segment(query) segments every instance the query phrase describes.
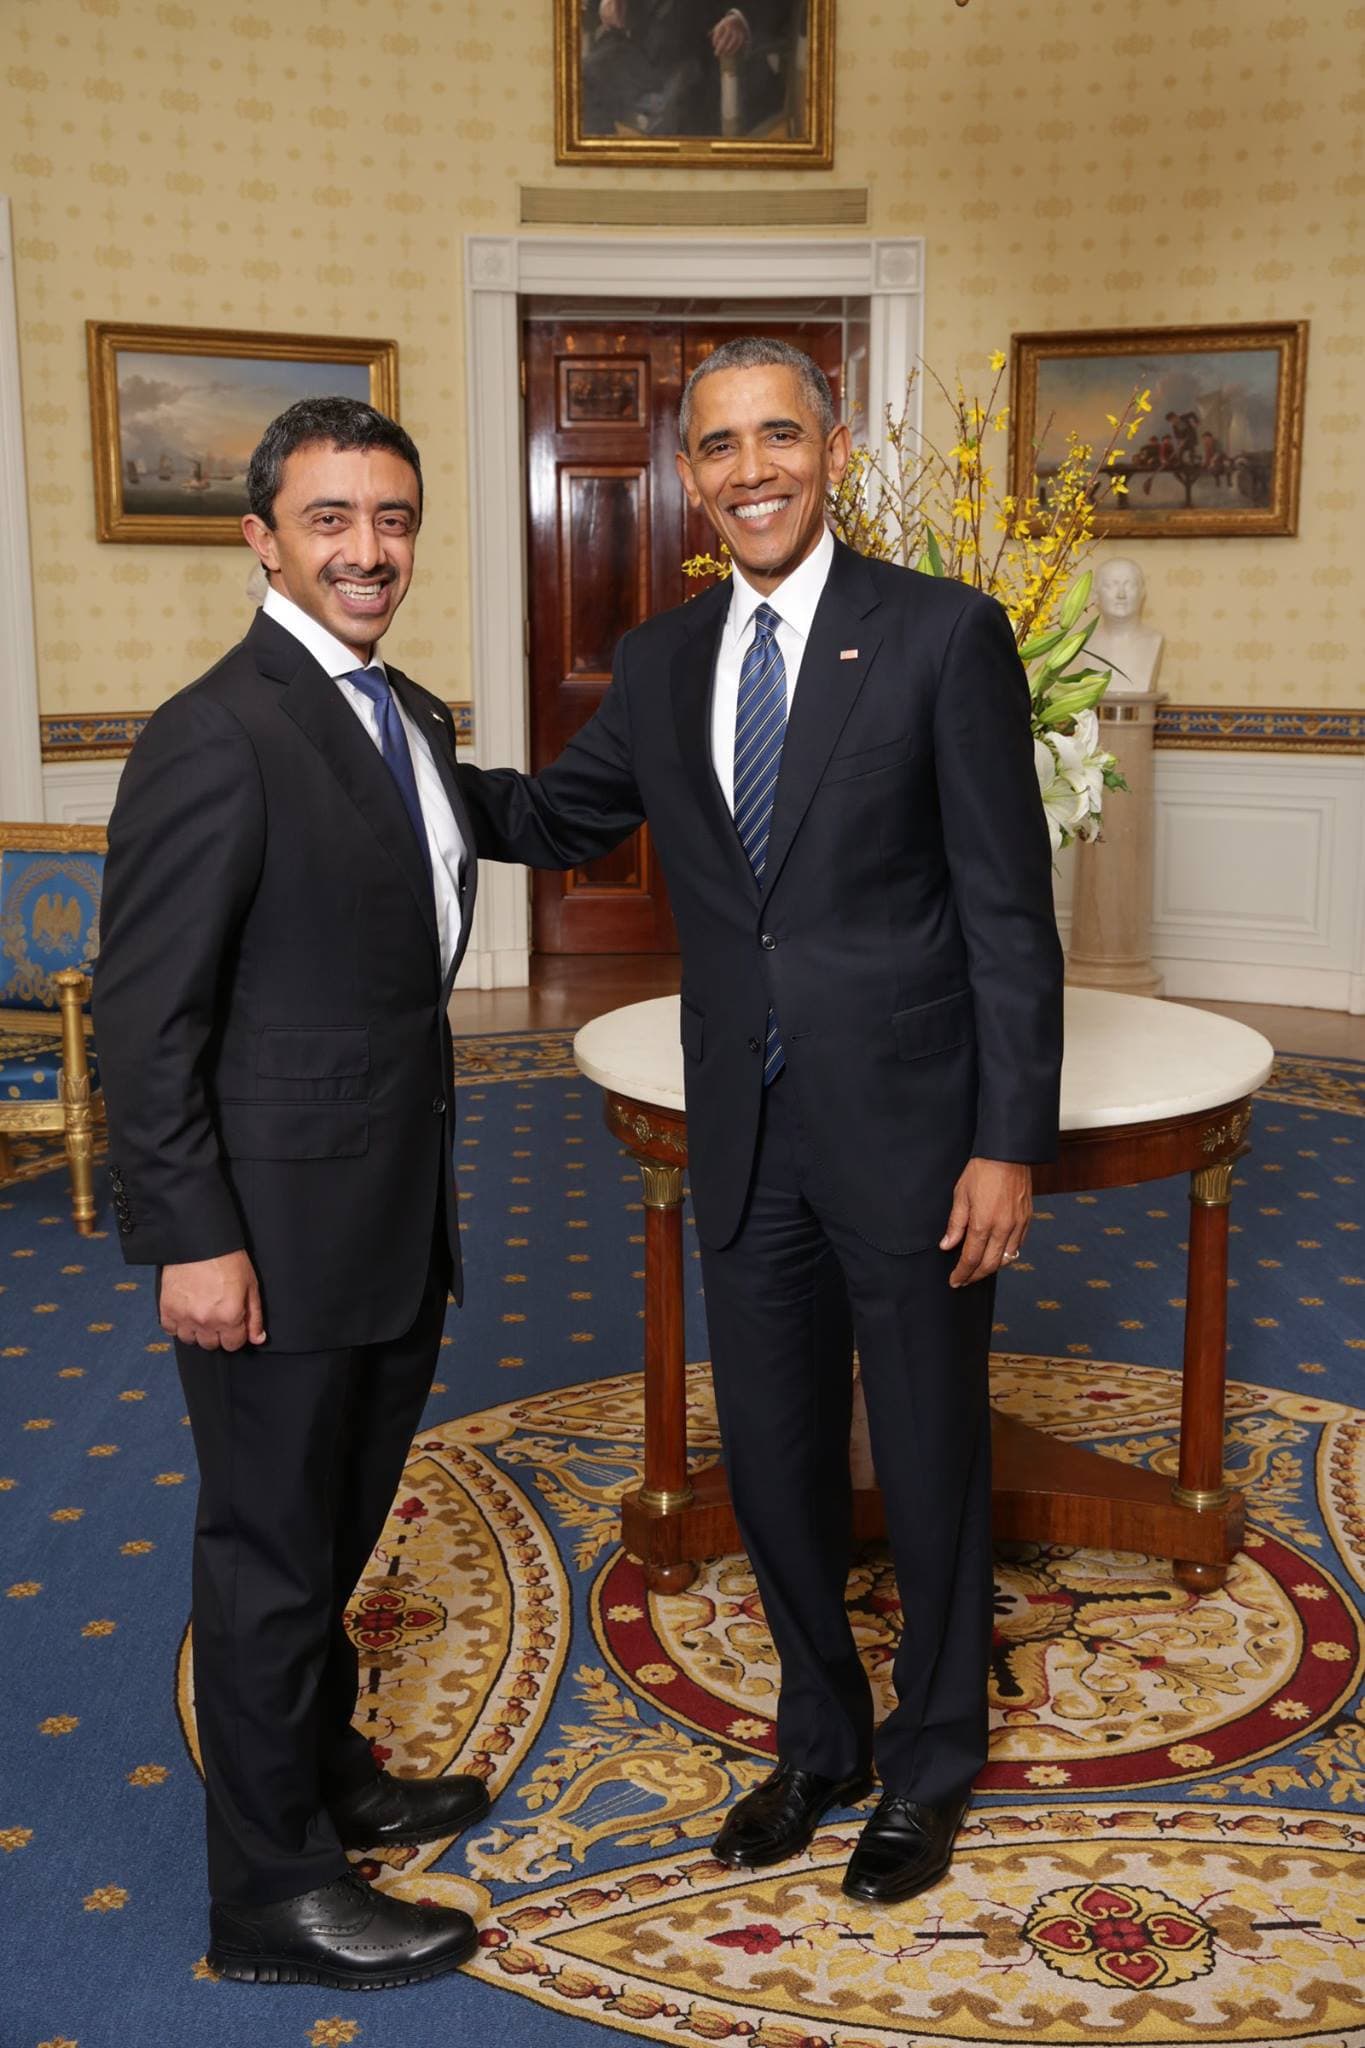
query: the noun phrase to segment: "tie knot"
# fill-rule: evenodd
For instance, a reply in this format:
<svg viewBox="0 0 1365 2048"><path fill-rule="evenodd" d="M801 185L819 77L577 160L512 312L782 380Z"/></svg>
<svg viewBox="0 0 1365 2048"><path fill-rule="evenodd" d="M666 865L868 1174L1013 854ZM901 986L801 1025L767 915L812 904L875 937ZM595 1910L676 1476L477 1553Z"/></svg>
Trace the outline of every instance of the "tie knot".
<svg viewBox="0 0 1365 2048"><path fill-rule="evenodd" d="M770 605L763 603L758 607L754 616L757 634L770 637L774 634L780 622L780 617Z"/></svg>
<svg viewBox="0 0 1365 2048"><path fill-rule="evenodd" d="M389 682L382 669L371 666L347 673L344 679L360 691L377 707L391 694Z"/></svg>

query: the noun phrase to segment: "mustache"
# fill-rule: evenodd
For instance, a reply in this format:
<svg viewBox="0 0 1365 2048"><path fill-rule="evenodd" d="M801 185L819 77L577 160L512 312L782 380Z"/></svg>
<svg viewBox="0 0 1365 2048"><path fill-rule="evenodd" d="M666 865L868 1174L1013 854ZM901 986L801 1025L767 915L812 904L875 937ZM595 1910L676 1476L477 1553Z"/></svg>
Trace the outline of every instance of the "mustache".
<svg viewBox="0 0 1365 2048"><path fill-rule="evenodd" d="M372 568L359 568L352 565L332 565L323 571L322 581L329 585L340 580L369 582L376 582L387 585L395 581L397 572L389 565Z"/></svg>

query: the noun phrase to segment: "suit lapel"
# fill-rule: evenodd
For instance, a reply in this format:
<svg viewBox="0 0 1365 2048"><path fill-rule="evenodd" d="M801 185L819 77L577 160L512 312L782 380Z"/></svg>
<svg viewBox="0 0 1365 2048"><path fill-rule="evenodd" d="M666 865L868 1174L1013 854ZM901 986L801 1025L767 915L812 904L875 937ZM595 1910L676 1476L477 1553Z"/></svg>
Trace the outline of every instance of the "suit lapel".
<svg viewBox="0 0 1365 2048"><path fill-rule="evenodd" d="M768 899L819 784L832 751L857 698L882 636L865 623L880 601L860 556L836 542L835 557L815 614L803 658L784 742L768 843L762 899Z"/></svg>
<svg viewBox="0 0 1365 2048"><path fill-rule="evenodd" d="M729 606L730 589L726 582L694 601L697 615L695 626L674 656L671 669L672 705L679 751L698 806L700 816L736 860L751 888L755 886L754 875L735 827L715 772L712 748L711 721L716 660Z"/></svg>
<svg viewBox="0 0 1365 2048"><path fill-rule="evenodd" d="M477 890L477 863L474 853L474 833L459 786L455 758L456 744L453 721L445 706L438 707L404 673L386 664L389 680L407 717L427 739L429 750L465 846L466 856L461 885L461 930L451 977L467 942Z"/></svg>
<svg viewBox="0 0 1365 2048"><path fill-rule="evenodd" d="M439 952L431 877L396 783L384 760L338 689L298 640L263 613L259 613L246 638L262 674L287 686L280 697L281 708L310 740L387 855L392 859L411 889L433 947Z"/></svg>

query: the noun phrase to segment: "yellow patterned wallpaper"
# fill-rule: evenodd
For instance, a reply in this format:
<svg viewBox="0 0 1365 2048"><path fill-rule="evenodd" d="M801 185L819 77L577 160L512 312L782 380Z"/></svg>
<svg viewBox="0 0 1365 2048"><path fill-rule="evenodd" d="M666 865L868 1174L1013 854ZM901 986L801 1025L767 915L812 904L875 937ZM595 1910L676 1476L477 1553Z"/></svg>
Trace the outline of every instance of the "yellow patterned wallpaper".
<svg viewBox="0 0 1365 2048"><path fill-rule="evenodd" d="M82 326L87 318L381 334L399 339L404 418L425 452L430 502L414 590L391 642L397 658L450 699L469 695L461 236L515 227L518 184L687 182L679 172L566 171L553 165L551 0L225 0L0 0L0 184L14 204L42 707L46 713L147 708L199 671L245 627L247 558L225 550L98 544L94 535ZM838 0L837 163L827 182L870 188L872 232L928 238L927 352L937 367L970 372L1012 329L1309 317L1311 326L1301 530L1298 539L1136 543L1149 583L1149 618L1169 635L1163 682L1178 701L1359 705L1363 575L1357 570L1365 323L1365 6L1342 0L970 0Z"/></svg>

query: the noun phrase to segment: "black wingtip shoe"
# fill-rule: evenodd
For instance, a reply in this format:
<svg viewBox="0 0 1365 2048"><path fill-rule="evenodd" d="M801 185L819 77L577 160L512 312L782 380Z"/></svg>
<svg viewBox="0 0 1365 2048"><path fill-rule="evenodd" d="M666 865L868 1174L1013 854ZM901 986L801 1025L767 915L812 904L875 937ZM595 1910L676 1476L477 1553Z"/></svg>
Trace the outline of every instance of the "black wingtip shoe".
<svg viewBox="0 0 1365 2048"><path fill-rule="evenodd" d="M950 1868L954 1841L967 1807L966 1800L943 1806L926 1805L886 1792L868 1820L848 1864L842 1887L846 1895L870 1903L892 1903L910 1898L937 1883Z"/></svg>
<svg viewBox="0 0 1365 2048"><path fill-rule="evenodd" d="M470 1917L458 1909L413 1904L375 1891L352 1873L302 1895L266 1906L212 1905L208 1967L230 1981L322 1986L352 1991L392 1988L428 1981L460 1967L476 1951L477 1933Z"/></svg>
<svg viewBox="0 0 1365 2048"><path fill-rule="evenodd" d="M872 1781L865 1771L841 1780L779 1764L769 1777L733 1807L713 1845L712 1855L731 1868L751 1869L781 1862L801 1853L809 1844L823 1816L834 1807L854 1804L868 1793Z"/></svg>
<svg viewBox="0 0 1365 2048"><path fill-rule="evenodd" d="M342 1848L359 1849L418 1844L456 1836L489 1813L491 1804L487 1787L481 1778L459 1774L431 1779L404 1779L381 1773L373 1782L328 1805L330 1815Z"/></svg>

